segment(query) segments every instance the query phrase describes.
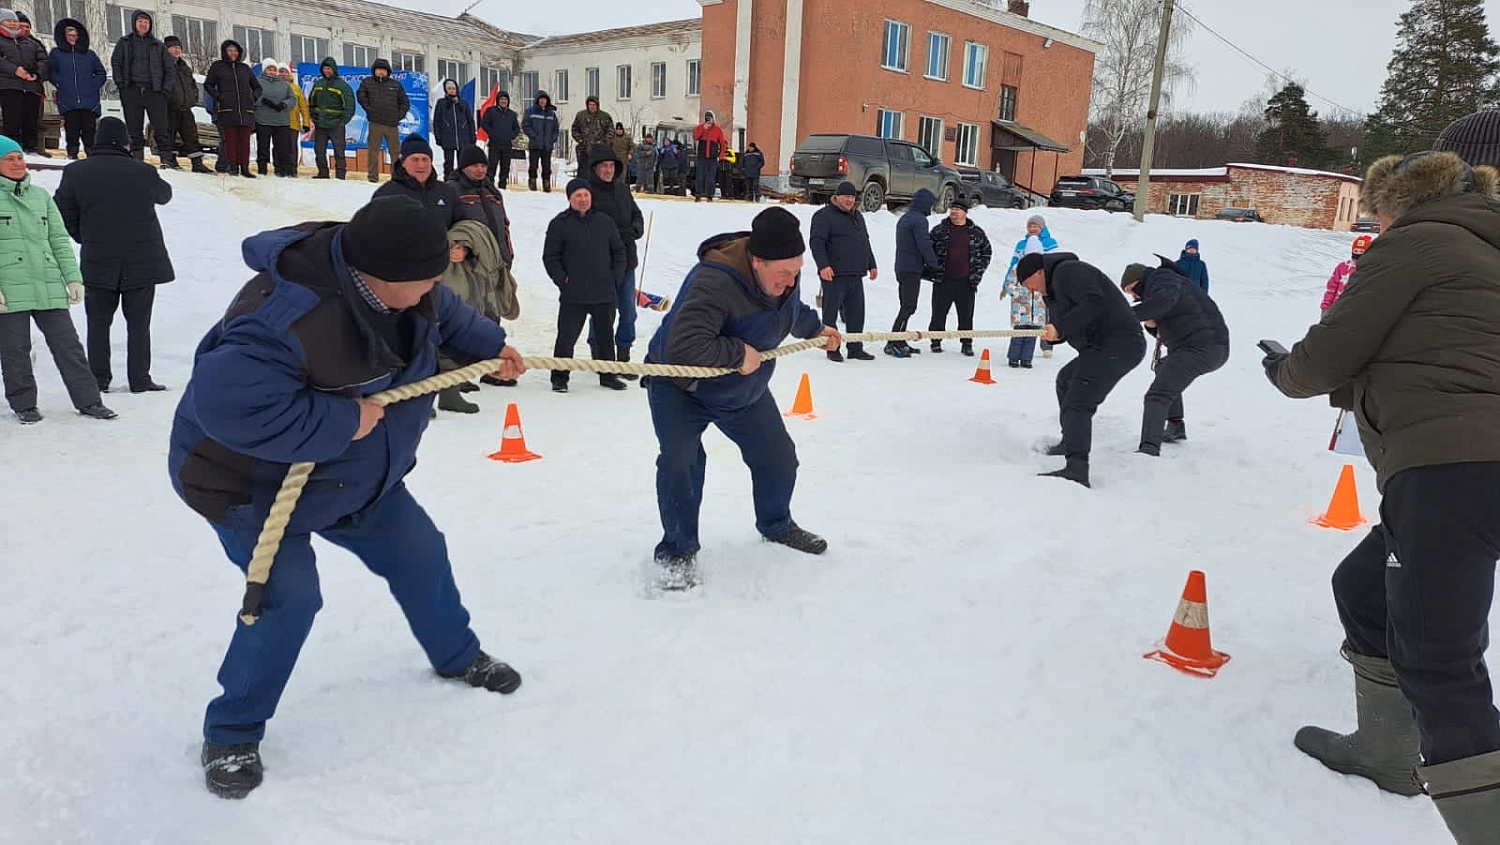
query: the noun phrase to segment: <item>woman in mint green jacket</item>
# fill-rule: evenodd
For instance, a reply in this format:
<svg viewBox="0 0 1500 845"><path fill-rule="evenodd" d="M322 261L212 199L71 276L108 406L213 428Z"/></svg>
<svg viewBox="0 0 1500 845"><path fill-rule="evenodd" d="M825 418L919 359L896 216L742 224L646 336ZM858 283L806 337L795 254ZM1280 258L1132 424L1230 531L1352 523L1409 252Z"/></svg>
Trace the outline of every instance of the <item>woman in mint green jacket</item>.
<svg viewBox="0 0 1500 845"><path fill-rule="evenodd" d="M38 393L31 360L33 321L43 334L75 407L84 415L96 419L113 419L117 414L102 404L99 387L88 366L87 358L67 308L83 301L83 288L79 268L57 206L47 191L31 182L20 146L8 136L0 136L0 366L7 402L23 425L42 421L37 405Z"/></svg>

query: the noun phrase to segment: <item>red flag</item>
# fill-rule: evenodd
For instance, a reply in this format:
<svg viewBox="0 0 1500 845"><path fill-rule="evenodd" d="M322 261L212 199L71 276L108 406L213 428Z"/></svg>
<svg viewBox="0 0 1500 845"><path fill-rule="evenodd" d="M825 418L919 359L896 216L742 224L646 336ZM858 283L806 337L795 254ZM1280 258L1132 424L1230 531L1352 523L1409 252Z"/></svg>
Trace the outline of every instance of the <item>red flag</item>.
<svg viewBox="0 0 1500 845"><path fill-rule="evenodd" d="M500 88L497 84L493 89L487 99L483 102L478 110L481 121L484 114L490 108L496 105ZM488 142L488 134L481 126L476 127L477 138L482 141Z"/></svg>

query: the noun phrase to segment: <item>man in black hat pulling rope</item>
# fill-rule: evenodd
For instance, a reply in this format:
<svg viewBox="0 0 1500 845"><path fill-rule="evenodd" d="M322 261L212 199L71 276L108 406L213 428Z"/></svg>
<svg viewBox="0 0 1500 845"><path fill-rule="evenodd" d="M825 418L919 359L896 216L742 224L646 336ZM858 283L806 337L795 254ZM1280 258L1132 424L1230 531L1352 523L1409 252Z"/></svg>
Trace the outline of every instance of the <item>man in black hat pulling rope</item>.
<svg viewBox="0 0 1500 845"><path fill-rule="evenodd" d="M254 625L238 622L217 678L224 692L207 706L201 759L208 789L221 797L242 798L262 782L263 769L258 747L322 602L311 535L354 553L372 572L384 578L436 673L491 691L511 694L522 682L515 670L482 652L456 587L443 535L404 485L429 417L432 395L383 407L363 398L433 376L438 372L438 349L470 360L504 359L499 377L516 378L524 370L521 354L507 344L505 332L438 283L450 260L446 224L409 196L374 199L347 223L311 222L247 238L243 250L254 276L196 350L193 374L175 412L168 465L174 487L189 507L209 521L230 561L244 571L286 471L293 462L317 464L292 515L265 588L264 613Z"/></svg>

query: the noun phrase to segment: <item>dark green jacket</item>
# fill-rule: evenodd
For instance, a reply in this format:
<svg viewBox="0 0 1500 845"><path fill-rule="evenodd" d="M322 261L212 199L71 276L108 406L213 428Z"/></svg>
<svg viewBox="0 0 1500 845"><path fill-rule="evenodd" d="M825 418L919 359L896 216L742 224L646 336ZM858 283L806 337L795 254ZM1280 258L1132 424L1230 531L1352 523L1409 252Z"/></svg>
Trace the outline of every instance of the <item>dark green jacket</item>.
<svg viewBox="0 0 1500 845"><path fill-rule="evenodd" d="M351 122L356 112L356 99L353 89L338 76L336 62L331 58L325 58L320 65L320 73L322 67L334 67L334 74L332 78L319 78L311 87L308 98L308 106L311 120L314 126L321 129L338 129Z"/></svg>
<svg viewBox="0 0 1500 845"><path fill-rule="evenodd" d="M1376 471L1380 489L1396 473L1414 467L1480 461L1500 461L1500 198L1471 193L1422 203L1401 216L1360 259L1358 271L1346 291L1280 365L1276 386L1293 399L1334 393L1334 403L1354 410L1366 454Z"/></svg>

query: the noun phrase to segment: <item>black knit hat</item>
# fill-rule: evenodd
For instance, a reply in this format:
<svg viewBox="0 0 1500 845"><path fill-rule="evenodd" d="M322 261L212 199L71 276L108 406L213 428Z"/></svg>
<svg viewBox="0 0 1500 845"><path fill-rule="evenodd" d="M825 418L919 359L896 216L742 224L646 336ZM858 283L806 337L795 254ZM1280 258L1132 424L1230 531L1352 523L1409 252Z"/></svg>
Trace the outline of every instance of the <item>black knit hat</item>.
<svg viewBox="0 0 1500 845"><path fill-rule="evenodd" d="M400 151L400 159L413 154L422 154L432 158L433 150L426 138L416 134L411 134L406 137L401 144Z"/></svg>
<svg viewBox="0 0 1500 845"><path fill-rule="evenodd" d="M487 164L487 157L485 151L476 145L470 145L460 150L458 156L458 168L463 169L476 164Z"/></svg>
<svg viewBox="0 0 1500 845"><path fill-rule="evenodd" d="M129 149L130 139L128 130L125 124L121 119L111 116L106 116L99 120L95 134L95 147L112 148L124 150Z"/></svg>
<svg viewBox="0 0 1500 845"><path fill-rule="evenodd" d="M181 40L178 36L172 35L168 35L163 40L163 47L170 48L174 46L182 46Z"/></svg>
<svg viewBox="0 0 1500 845"><path fill-rule="evenodd" d="M592 190L587 179L579 177L575 177L568 182L565 189L565 195L570 199L574 192L581 190L589 191L592 196Z"/></svg>
<svg viewBox="0 0 1500 845"><path fill-rule="evenodd" d="M836 187L835 196L858 196L858 190L850 181L843 181Z"/></svg>
<svg viewBox="0 0 1500 845"><path fill-rule="evenodd" d="M408 196L390 196L374 199L356 212L341 234L343 256L350 266L375 278L387 282L410 282L431 280L440 277L450 262L447 229L444 219L426 210L420 201Z"/></svg>
<svg viewBox="0 0 1500 845"><path fill-rule="evenodd" d="M1453 152L1471 166L1483 166L1500 167L1500 106L1488 105L1479 111L1458 119L1453 122L1441 132L1433 146L1432 150Z"/></svg>
<svg viewBox="0 0 1500 845"><path fill-rule="evenodd" d="M1028 253L1021 258L1016 266L1015 275L1017 281L1023 282L1039 271L1043 269L1043 258L1041 253Z"/></svg>
<svg viewBox="0 0 1500 845"><path fill-rule="evenodd" d="M956 208L968 211L970 208L970 204L967 198L956 196L950 203L949 208Z"/></svg>
<svg viewBox="0 0 1500 845"><path fill-rule="evenodd" d="M752 256L771 261L800 257L805 251L806 246L800 228L800 223L794 215L779 206L773 206L761 212L753 219L748 251Z"/></svg>
<svg viewBox="0 0 1500 845"><path fill-rule="evenodd" d="M1148 266L1138 263L1130 263L1121 274L1120 285L1123 288L1138 282L1151 270Z"/></svg>

